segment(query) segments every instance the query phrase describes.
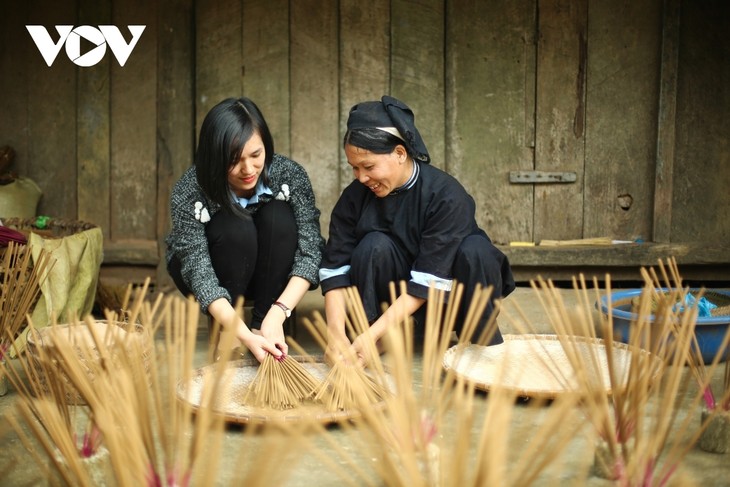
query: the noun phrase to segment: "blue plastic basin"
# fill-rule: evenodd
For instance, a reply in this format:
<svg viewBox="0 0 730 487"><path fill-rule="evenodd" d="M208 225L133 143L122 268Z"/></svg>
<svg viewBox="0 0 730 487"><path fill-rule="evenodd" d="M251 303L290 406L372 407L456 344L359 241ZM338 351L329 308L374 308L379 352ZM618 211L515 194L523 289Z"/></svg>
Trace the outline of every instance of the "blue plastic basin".
<svg viewBox="0 0 730 487"><path fill-rule="evenodd" d="M730 323L730 316L716 316L712 317L699 317L696 324L695 333L704 363L708 364L712 362L721 345ZM642 289L634 289L614 292L609 297L612 304L613 330L616 340L628 344L631 323L637 320L638 314L633 312L631 301L642 294ZM607 316L609 296L603 295L597 304L603 314ZM730 297L730 291L713 289L712 292L724 294ZM730 347L724 350L722 360L727 360L730 353ZM692 289L692 291L699 291L699 289ZM652 315L649 322L653 322Z"/></svg>

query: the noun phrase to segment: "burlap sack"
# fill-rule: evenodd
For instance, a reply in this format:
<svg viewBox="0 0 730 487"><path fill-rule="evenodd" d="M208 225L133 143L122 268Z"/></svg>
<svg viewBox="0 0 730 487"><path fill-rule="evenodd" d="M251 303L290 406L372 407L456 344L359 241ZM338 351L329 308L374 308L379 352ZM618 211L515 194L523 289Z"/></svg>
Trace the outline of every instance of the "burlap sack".
<svg viewBox="0 0 730 487"><path fill-rule="evenodd" d="M41 328L50 324L54 319L58 322L67 322L76 317L83 318L91 313L95 299L99 273L103 257L103 236L100 227L93 227L65 237L46 238L36 233L30 233L28 243L35 261L42 249L51 254L51 258L55 261L47 279L41 284L41 296L32 313L31 318L35 328ZM18 353L25 349L27 327L15 343Z"/></svg>
<svg viewBox="0 0 730 487"><path fill-rule="evenodd" d="M37 206L42 195L42 191L33 180L20 177L11 183L0 186L0 215L7 217L32 218L36 216Z"/></svg>

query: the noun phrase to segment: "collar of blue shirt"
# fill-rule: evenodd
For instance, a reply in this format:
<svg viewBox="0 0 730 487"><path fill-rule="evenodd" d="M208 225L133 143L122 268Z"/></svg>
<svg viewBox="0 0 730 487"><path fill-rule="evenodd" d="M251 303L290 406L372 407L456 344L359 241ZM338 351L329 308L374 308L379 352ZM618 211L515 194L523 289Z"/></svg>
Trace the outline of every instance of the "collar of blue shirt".
<svg viewBox="0 0 730 487"><path fill-rule="evenodd" d="M261 195L273 195L272 191L269 187L265 185L262 178L260 177L257 183L254 194L250 198L240 197L236 196L231 190L232 199L236 202L243 208L245 208L250 205L257 204Z"/></svg>

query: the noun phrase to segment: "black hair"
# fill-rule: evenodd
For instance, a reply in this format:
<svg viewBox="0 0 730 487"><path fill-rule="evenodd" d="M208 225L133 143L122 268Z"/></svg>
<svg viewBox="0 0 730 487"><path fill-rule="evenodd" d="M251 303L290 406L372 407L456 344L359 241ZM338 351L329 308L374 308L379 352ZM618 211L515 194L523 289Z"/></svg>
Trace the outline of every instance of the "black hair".
<svg viewBox="0 0 730 487"><path fill-rule="evenodd" d="M351 145L371 152L377 154L390 154L399 145L403 146L411 158L413 155L404 141L396 136L382 130L372 127L356 128L347 130L343 140L343 145Z"/></svg>
<svg viewBox="0 0 730 487"><path fill-rule="evenodd" d="M207 114L202 124L195 158L196 176L199 185L208 198L217 203L226 211L237 212L231 196L228 181L228 172L233 165L237 164L245 145L254 133L258 132L263 142L265 151L265 167L261 175L265 184L269 184L268 169L273 159L274 151L273 139L263 115L254 102L246 97L225 99L213 107Z"/></svg>

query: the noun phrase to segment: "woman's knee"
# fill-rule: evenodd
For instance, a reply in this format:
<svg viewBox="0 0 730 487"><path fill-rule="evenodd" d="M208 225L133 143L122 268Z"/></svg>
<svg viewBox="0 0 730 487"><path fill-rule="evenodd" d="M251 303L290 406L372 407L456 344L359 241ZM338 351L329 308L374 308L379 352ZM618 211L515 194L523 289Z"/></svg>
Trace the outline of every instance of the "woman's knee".
<svg viewBox="0 0 730 487"><path fill-rule="evenodd" d="M255 226L263 245L268 245L279 242L291 242L296 243L298 238L298 229L292 208L289 204L283 201L274 200L267 203L257 210L254 216Z"/></svg>
<svg viewBox="0 0 730 487"><path fill-rule="evenodd" d="M219 247L239 249L251 244L255 244L256 234L253 223L250 217L243 215L236 215L223 211L219 211L211 220L206 228L206 235L211 248Z"/></svg>
<svg viewBox="0 0 730 487"><path fill-rule="evenodd" d="M489 247L493 245L489 241L489 240L479 235L470 235L463 240L459 246L455 258L455 263L472 263L479 259L483 259L489 257Z"/></svg>
<svg viewBox="0 0 730 487"><path fill-rule="evenodd" d="M495 286L494 292L496 296L509 294L514 288L514 282L507 257L485 237L478 235L473 235L464 239L457 252L453 268L454 277L461 282L469 282Z"/></svg>
<svg viewBox="0 0 730 487"><path fill-rule="evenodd" d="M455 275L472 274L476 274L486 276L499 276L501 273L503 255L488 239L478 235L472 235L465 238L460 245L456 254L453 268Z"/></svg>
<svg viewBox="0 0 730 487"><path fill-rule="evenodd" d="M370 232L362 238L355 248L352 254L352 262L362 263L368 265L380 259L387 259L392 256L395 249L395 245L391 238L384 233L380 232Z"/></svg>

